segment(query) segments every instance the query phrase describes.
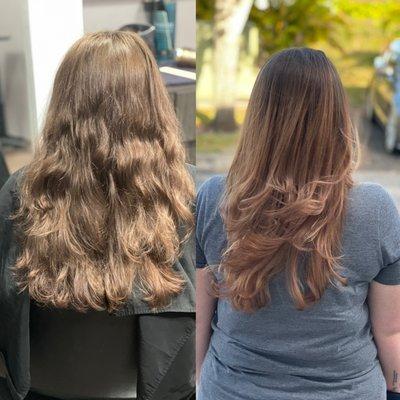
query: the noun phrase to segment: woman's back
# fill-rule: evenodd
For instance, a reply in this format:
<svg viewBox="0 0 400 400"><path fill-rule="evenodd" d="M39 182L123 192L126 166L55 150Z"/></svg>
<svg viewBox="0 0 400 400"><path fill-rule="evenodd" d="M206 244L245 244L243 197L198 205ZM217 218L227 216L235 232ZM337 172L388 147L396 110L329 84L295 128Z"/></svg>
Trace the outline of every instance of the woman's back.
<svg viewBox="0 0 400 400"><path fill-rule="evenodd" d="M400 225L397 210L391 198L378 184L359 184L350 189L343 231L341 257L342 275L347 278L347 285L338 288L328 287L320 301L302 311L297 310L287 287L283 271L270 283L271 303L253 313L233 310L229 300L219 298L217 313L213 323L214 332L202 372L200 392L214 394L206 398L269 399L279 400L296 399L319 399L332 398L333 393L336 400L360 399L373 400L384 398L386 387L371 334L367 301L369 285L372 280L387 284L400 283L400 250L396 241L400 234ZM226 244L226 234L218 209L225 184L225 177L217 176L207 181L200 190L197 202L198 267L220 263ZM235 385L235 392L230 393L232 379L240 379L241 385ZM299 268L302 274L306 263L300 262ZM214 378L218 376L218 385L214 384Z"/></svg>

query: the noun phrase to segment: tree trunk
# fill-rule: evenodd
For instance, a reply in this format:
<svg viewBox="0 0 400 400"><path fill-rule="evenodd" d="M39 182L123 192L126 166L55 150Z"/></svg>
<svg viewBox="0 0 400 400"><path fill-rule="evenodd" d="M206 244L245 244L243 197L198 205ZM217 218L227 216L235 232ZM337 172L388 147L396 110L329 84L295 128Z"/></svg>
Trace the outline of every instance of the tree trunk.
<svg viewBox="0 0 400 400"><path fill-rule="evenodd" d="M213 36L214 47L213 60L213 72L216 115L213 123L214 129L225 131L231 131L236 130L237 126L234 116L234 112L236 81L238 62L239 56L240 36L248 19L253 0L215 0L215 7Z"/></svg>

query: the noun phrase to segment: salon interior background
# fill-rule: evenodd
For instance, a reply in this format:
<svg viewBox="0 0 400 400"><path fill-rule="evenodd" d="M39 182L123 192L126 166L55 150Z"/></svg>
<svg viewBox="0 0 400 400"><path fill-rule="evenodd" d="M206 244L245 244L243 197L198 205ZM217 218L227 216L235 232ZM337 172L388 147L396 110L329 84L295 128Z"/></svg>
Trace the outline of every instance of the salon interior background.
<svg viewBox="0 0 400 400"><path fill-rule="evenodd" d="M153 0L0 0L0 89L5 125L4 129L10 138L19 138L28 143L32 143L39 131L48 100L55 71L62 57L73 42L84 33L102 30L114 30L131 23L149 23L149 5ZM195 49L196 44L195 21L195 0L175 0L175 44L175 48ZM29 156L30 149L11 153L5 148L6 156L11 171L21 166ZM192 120L194 120L195 104L195 81L193 81L189 91L193 98L191 105ZM194 142L194 122L193 129L186 127L184 134L188 141ZM191 158L193 158L194 146L191 147ZM172 3L168 0L163 3Z"/></svg>

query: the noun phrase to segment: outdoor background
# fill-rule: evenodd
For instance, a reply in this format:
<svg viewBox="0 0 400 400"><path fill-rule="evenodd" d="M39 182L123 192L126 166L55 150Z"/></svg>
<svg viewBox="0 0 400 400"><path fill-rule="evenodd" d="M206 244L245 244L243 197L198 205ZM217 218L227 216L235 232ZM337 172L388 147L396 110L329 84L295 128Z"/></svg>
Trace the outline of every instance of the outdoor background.
<svg viewBox="0 0 400 400"><path fill-rule="evenodd" d="M304 46L322 49L337 67L350 100L354 122L358 128L362 146L361 163L357 176L358 181L371 181L380 183L392 193L400 208L400 155L386 155L383 145L383 130L364 119L365 94L373 73L373 59L382 53L393 39L400 36L400 0L201 0L197 0L197 166L199 183L215 173L225 173L229 167L247 104L258 70L271 53L287 47Z"/></svg>

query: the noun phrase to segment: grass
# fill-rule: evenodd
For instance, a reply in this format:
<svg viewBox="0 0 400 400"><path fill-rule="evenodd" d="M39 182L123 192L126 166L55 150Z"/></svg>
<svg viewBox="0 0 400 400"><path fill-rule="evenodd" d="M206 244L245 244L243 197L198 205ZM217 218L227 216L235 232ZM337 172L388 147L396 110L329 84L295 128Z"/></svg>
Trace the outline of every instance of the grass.
<svg viewBox="0 0 400 400"><path fill-rule="evenodd" d="M238 139L239 135L238 131L230 133L211 131L212 132L198 133L196 140L196 151L202 153L220 153L229 150L234 149Z"/></svg>
<svg viewBox="0 0 400 400"><path fill-rule="evenodd" d="M196 123L197 129L198 127L201 132L201 128L211 123L215 115L215 108L209 105L204 105L200 108L198 105L196 112ZM236 122L240 125L243 123L245 116L247 102L241 104L237 104L234 113Z"/></svg>

